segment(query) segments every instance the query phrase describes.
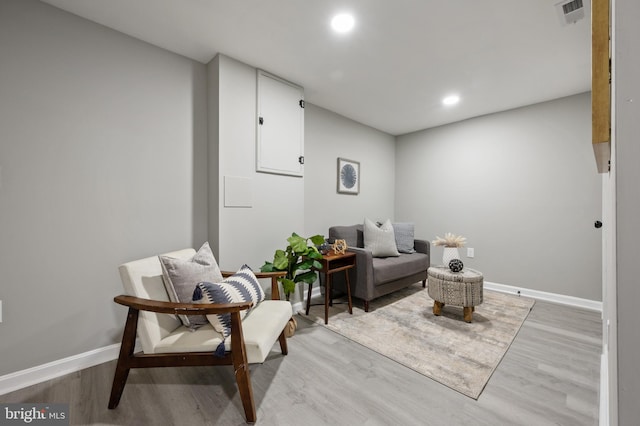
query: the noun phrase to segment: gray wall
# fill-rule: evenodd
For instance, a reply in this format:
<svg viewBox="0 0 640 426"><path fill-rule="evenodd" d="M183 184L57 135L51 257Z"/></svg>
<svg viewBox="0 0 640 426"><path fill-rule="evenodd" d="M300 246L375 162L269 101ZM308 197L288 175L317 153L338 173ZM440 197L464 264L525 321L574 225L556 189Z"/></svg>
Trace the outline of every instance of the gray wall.
<svg viewBox="0 0 640 426"><path fill-rule="evenodd" d="M202 243L207 238L206 205L206 78L204 66L33 0L1 0L0 15L0 298L3 302L3 321L0 326L0 375L24 369L115 343L121 336L126 310L111 301L122 289L116 266L125 261Z"/></svg>
<svg viewBox="0 0 640 426"><path fill-rule="evenodd" d="M305 231L308 235L321 234L327 236L329 227L333 225L348 225L363 222L365 216L375 220L393 219L395 169L394 165L395 151L395 137L353 121L320 107L307 103L305 111ZM359 161L361 179L359 195L337 194L337 157Z"/></svg>
<svg viewBox="0 0 640 426"><path fill-rule="evenodd" d="M417 234L431 239L449 232L464 235L475 250L474 259L466 258L466 248L461 250L462 259L466 266L482 270L487 281L519 287L601 301L601 236L592 223L601 216L601 180L596 171L590 140L590 95L586 93L545 103L485 116L398 137L396 155L396 221L415 221ZM436 247L431 263L441 263L442 248Z"/></svg>
<svg viewBox="0 0 640 426"><path fill-rule="evenodd" d="M635 0L616 0L615 5L615 43L616 49L614 54L615 84L615 120L614 125L616 149L615 161L617 185L616 197L617 203L616 233L617 247L617 258L618 382L618 414L619 424L623 426L638 424L640 417L640 405L637 400L640 393L640 370L638 366L638 355L640 351L640 337L636 302L640 299L640 281L638 273L639 256L638 245L640 238L640 145L639 141L640 129L640 84L637 79L640 74L640 46L637 42L640 38L640 3Z"/></svg>

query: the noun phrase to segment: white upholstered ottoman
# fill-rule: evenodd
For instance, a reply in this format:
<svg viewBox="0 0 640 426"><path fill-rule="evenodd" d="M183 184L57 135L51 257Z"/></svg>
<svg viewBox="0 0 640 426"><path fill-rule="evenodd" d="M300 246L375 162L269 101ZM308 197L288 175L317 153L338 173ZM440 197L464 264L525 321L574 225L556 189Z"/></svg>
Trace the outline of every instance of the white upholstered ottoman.
<svg viewBox="0 0 640 426"><path fill-rule="evenodd" d="M464 319L467 322L472 322L472 313L475 307L483 302L483 275L478 271L468 268L463 269L461 272L453 272L447 267L429 267L427 272L428 278L428 294L434 301L433 311L434 315L441 315L442 307L446 304L463 307Z"/></svg>

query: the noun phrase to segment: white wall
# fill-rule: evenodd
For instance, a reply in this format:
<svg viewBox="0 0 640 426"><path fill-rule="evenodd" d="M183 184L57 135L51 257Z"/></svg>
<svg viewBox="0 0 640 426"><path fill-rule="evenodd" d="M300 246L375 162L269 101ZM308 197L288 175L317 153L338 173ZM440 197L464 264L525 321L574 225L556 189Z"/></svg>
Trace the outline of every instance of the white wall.
<svg viewBox="0 0 640 426"><path fill-rule="evenodd" d="M638 310L637 303L640 298L640 280L638 276L640 229L640 145L639 141L640 129L640 84L638 80L640 73L640 46L638 42L640 35L640 3L635 0L615 0L615 48L614 57L615 101L615 119L614 123L615 141L616 195L617 207L616 230L617 282L617 319L618 407L609 407L612 412L618 408L618 424L624 426L637 424L640 417L640 405L637 400L640 393L640 370L637 363L640 350L640 333L638 329Z"/></svg>
<svg viewBox="0 0 640 426"><path fill-rule="evenodd" d="M307 235L321 234L327 236L329 227L333 225L349 225L362 222L365 216L375 220L394 219L394 191L395 171L394 167L395 149L395 137L356 122L317 106L307 103L305 110L305 231ZM337 193L337 157L360 161L360 193L356 195L341 194Z"/></svg>
<svg viewBox="0 0 640 426"><path fill-rule="evenodd" d="M417 234L432 240L446 232L461 234L468 239L468 247L475 248L475 258L466 258L466 248L460 251L465 265L483 271L486 281L593 300L601 300L601 233L592 225L601 215L601 180L596 171L590 140L590 94L586 93L545 103L476 118L398 137L396 155L396 221L415 221ZM439 263L442 249L438 247L433 250L432 263Z"/></svg>
<svg viewBox="0 0 640 426"><path fill-rule="evenodd" d="M0 298L3 302L3 321L0 325L0 376L118 342L121 335L127 311L111 300L122 291L117 268L122 262L175 249L201 244L206 238L206 82L204 66L33 0L3 0L0 4L0 171Z"/></svg>

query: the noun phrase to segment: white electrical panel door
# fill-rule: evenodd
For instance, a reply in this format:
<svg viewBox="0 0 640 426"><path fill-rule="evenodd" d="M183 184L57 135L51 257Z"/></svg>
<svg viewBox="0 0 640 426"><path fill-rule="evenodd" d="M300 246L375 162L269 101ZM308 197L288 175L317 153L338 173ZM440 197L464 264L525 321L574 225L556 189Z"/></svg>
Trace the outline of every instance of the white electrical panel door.
<svg viewBox="0 0 640 426"><path fill-rule="evenodd" d="M304 152L304 93L302 88L259 70L258 69L257 82L257 142L256 159L258 172L262 172L296 176L303 176Z"/></svg>

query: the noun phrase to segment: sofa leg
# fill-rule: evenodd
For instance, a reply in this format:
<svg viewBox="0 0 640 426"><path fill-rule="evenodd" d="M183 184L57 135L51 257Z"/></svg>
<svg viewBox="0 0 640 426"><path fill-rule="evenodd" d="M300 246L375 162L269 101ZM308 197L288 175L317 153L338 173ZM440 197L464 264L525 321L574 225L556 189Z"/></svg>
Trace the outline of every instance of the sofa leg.
<svg viewBox="0 0 640 426"><path fill-rule="evenodd" d="M369 301L365 300L364 303L364 308L365 312L369 312Z"/></svg>
<svg viewBox="0 0 640 426"><path fill-rule="evenodd" d="M422 287L425 288L426 286L426 279L422 281Z"/></svg>

